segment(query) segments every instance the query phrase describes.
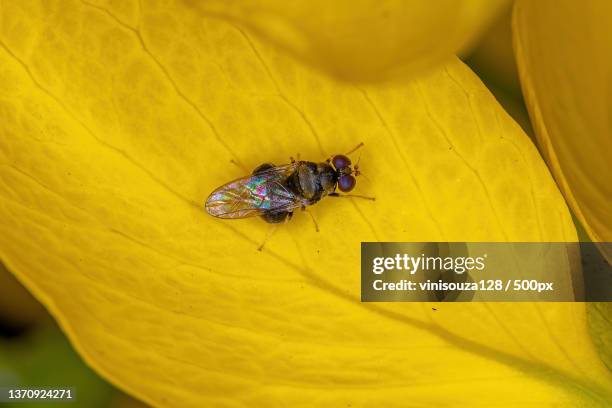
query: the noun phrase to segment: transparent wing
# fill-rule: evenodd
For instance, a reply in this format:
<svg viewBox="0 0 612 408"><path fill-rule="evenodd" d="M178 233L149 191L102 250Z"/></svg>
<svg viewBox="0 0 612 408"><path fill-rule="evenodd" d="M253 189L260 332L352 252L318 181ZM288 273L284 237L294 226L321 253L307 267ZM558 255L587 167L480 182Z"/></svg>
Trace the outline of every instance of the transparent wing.
<svg viewBox="0 0 612 408"><path fill-rule="evenodd" d="M294 171L298 164L296 163L278 166L262 171L258 174L235 180L220 187L211 193L206 202L205 207L208 213L219 218L242 218L261 215L268 210L281 211L290 211L302 206L302 200L285 187L284 183L289 175Z"/></svg>

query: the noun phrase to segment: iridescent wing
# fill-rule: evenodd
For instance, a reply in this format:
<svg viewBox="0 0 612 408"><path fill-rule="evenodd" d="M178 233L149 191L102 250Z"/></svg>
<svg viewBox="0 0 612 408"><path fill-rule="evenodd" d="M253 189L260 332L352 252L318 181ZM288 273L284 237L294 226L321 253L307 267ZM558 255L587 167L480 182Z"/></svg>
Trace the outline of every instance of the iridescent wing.
<svg viewBox="0 0 612 408"><path fill-rule="evenodd" d="M247 177L235 180L220 187L211 193L206 201L205 208L209 214L219 218L242 218L261 215L268 210L285 211L290 211L303 205L301 200L284 186L286 180L297 167L298 162L290 164L277 166Z"/></svg>

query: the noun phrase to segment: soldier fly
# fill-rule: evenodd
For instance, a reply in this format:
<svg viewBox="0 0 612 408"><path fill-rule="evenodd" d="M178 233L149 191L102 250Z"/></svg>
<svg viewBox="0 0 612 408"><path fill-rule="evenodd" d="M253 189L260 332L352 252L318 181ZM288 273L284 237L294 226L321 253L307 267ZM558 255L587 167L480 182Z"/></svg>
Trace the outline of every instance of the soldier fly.
<svg viewBox="0 0 612 408"><path fill-rule="evenodd" d="M277 166L266 162L256 168L251 175L230 182L214 190L206 200L205 207L209 214L218 218L231 219L259 216L268 223L277 224L291 219L294 211L299 208L303 210L327 196L336 197L344 197L349 195L339 195L336 189L343 193L351 192L356 184L356 176L360 175L358 163L353 166L351 161L347 156L364 145L362 143L344 155L338 154L321 163L291 159L291 163ZM375 200L371 197L350 195L356 197Z"/></svg>

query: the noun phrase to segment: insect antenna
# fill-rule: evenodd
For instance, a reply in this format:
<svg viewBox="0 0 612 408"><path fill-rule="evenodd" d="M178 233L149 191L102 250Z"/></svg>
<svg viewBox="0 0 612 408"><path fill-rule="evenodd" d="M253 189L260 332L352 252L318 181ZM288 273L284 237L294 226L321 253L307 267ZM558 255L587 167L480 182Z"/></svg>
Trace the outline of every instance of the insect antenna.
<svg viewBox="0 0 612 408"><path fill-rule="evenodd" d="M354 172L355 176L357 176L361 175L361 173L359 169L359 165L362 154L360 152L360 154L356 163L353 167L354 168ZM367 177L366 178L367 180Z"/></svg>
<svg viewBox="0 0 612 408"><path fill-rule="evenodd" d="M359 167L359 163L361 158L361 152L356 163L353 167L355 176L363 176L366 180L371 181L367 175L366 175L360 171Z"/></svg>
<svg viewBox="0 0 612 408"><path fill-rule="evenodd" d="M359 176L364 178L368 181L370 182L371 180L368 176L360 171L358 165L354 166L354 170L355 176Z"/></svg>

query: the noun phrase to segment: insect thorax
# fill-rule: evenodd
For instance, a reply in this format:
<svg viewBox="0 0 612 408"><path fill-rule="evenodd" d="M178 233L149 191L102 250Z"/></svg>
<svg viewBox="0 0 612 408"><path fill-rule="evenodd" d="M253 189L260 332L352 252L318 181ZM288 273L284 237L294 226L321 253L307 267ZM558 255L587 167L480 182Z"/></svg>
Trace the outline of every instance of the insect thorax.
<svg viewBox="0 0 612 408"><path fill-rule="evenodd" d="M332 166L325 163L301 162L294 173L290 176L288 181L289 185L294 191L298 195L308 200L312 203L319 201L324 196L334 191L336 184L336 173Z"/></svg>

